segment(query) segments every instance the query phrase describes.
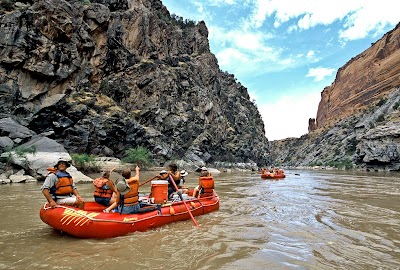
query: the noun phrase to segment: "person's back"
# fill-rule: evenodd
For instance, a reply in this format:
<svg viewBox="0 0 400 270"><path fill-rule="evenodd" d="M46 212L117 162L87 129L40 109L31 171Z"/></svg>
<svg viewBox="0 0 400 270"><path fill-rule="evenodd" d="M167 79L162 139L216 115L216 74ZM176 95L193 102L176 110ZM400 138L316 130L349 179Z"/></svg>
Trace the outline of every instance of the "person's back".
<svg viewBox="0 0 400 270"><path fill-rule="evenodd" d="M206 167L202 167L201 170L199 177L198 184L196 188L194 189L193 193L193 197L200 197L200 194L204 194L204 188L203 190L204 181L202 181L203 179L212 178L212 176L211 174Z"/></svg>
<svg viewBox="0 0 400 270"><path fill-rule="evenodd" d="M139 199L139 171L140 167L136 166L136 175L134 176L131 175L131 171L128 169L123 170L121 174L125 180L120 182L123 189L119 190L121 194L119 201L119 205L117 208L116 212L120 212L122 214L132 214L136 213L140 210Z"/></svg>
<svg viewBox="0 0 400 270"><path fill-rule="evenodd" d="M103 172L102 176L94 180L93 183L95 187L94 196L95 201L100 204L107 206L111 205L116 201L116 193L118 193L113 183L110 179L111 172L115 170L115 167L109 171ZM114 192L115 194L113 197Z"/></svg>

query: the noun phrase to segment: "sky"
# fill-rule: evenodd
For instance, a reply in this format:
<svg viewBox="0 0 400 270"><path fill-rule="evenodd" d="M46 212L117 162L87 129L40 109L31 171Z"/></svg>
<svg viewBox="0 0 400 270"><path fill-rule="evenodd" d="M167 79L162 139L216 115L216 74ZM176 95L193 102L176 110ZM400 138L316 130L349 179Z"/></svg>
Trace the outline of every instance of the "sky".
<svg viewBox="0 0 400 270"><path fill-rule="evenodd" d="M400 20L400 11L393 6L396 1L390 0L219 0L161 0L171 13L196 22L204 21L209 31L209 39L211 51L217 58L220 69L233 74L242 85L247 88L252 101L256 104L265 124L265 132L268 140L276 140L292 137L300 137L308 132L308 119L316 117L322 90L333 83L338 69L351 59L367 49L387 32L393 29Z"/></svg>

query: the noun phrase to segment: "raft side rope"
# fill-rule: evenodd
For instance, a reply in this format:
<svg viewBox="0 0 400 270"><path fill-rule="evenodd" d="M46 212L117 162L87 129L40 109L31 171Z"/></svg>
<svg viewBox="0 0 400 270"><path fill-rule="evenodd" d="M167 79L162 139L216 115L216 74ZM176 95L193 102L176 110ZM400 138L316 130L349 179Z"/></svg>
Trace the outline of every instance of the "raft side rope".
<svg viewBox="0 0 400 270"><path fill-rule="evenodd" d="M70 220L73 215L72 219L76 219L74 223L79 220L79 222L74 225L78 226L78 225L82 226L88 222L88 221L99 222L110 222L119 223L130 224L134 225L134 223L141 221L150 219L154 218L158 216L158 214L156 215L140 219L141 220L120 220L102 219L94 218L94 216L96 216L100 213L92 213L86 214L85 211L80 210L76 210L62 205L57 205L56 208L62 208L66 209L67 215L62 218L61 221L63 225L68 221L70 221L65 225L69 225L72 220L71 220ZM44 210L48 210L52 208L46 207L46 203L44 206ZM82 220L86 220L83 223L82 222L81 224Z"/></svg>

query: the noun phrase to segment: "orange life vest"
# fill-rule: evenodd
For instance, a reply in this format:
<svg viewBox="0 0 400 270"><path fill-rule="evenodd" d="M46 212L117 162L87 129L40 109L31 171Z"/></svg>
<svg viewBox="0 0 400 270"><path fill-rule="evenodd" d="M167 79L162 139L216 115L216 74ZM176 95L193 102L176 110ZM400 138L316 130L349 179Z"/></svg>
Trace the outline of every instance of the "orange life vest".
<svg viewBox="0 0 400 270"><path fill-rule="evenodd" d="M134 181L133 183L129 183L130 189L130 190L127 194L123 195L123 205L126 206L136 205L138 203L139 197L139 191L138 193L139 185L139 181Z"/></svg>
<svg viewBox="0 0 400 270"><path fill-rule="evenodd" d="M199 178L200 180L201 186L203 190L203 196L210 196L213 194L214 184L214 178L213 178L210 173L209 176L204 176Z"/></svg>
<svg viewBox="0 0 400 270"><path fill-rule="evenodd" d="M93 183L95 187L94 195L95 197L110 198L112 197L113 191L108 187L107 183L109 180L109 179L101 177L94 180Z"/></svg>
<svg viewBox="0 0 400 270"><path fill-rule="evenodd" d="M57 171L54 173L54 171L50 171L50 173L53 173L57 176L59 181L58 182L54 187L50 189L50 193L53 195L69 195L73 193L73 180L71 176L68 172L63 172Z"/></svg>

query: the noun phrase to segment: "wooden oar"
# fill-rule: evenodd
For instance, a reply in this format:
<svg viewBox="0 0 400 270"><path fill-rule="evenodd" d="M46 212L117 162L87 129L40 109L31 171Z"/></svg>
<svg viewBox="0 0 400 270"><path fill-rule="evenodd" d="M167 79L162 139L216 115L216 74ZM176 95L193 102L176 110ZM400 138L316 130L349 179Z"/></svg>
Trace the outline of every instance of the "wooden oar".
<svg viewBox="0 0 400 270"><path fill-rule="evenodd" d="M158 174L157 176L155 176L144 182L139 185L139 187L147 183L156 178L157 178Z"/></svg>
<svg viewBox="0 0 400 270"><path fill-rule="evenodd" d="M170 174L169 177L177 192L181 200L184 204L193 222L196 227L198 226L198 225L191 212L189 208L184 200L182 196L182 193L179 191L177 186L174 180Z"/></svg>

